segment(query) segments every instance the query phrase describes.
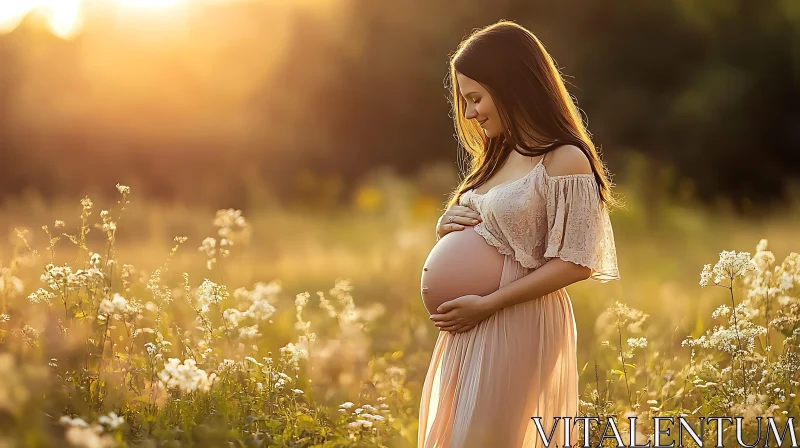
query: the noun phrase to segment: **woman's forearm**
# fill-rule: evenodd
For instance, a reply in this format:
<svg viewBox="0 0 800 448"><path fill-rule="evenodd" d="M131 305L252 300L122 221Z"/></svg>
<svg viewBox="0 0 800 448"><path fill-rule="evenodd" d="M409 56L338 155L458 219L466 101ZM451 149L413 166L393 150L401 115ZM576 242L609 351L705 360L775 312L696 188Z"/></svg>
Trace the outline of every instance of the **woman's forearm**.
<svg viewBox="0 0 800 448"><path fill-rule="evenodd" d="M555 257L529 274L505 286L486 296L494 311L546 295L576 282L589 278L591 274L591 268L582 266L556 258Z"/></svg>

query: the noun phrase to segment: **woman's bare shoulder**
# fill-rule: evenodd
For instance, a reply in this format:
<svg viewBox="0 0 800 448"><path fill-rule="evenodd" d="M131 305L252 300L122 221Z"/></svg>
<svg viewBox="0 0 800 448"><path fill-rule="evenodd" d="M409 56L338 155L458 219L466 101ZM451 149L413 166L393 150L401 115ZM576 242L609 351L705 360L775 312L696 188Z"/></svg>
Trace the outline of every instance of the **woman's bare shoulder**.
<svg viewBox="0 0 800 448"><path fill-rule="evenodd" d="M543 163L549 176L559 176L573 174L591 174L593 173L590 161L581 148L571 144L567 144L558 147L547 154Z"/></svg>

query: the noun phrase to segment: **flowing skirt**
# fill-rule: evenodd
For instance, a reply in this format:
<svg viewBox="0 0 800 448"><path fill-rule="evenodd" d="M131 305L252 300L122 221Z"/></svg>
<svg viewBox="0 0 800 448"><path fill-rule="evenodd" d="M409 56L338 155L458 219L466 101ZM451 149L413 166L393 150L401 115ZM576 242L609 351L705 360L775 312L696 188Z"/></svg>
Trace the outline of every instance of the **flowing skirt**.
<svg viewBox="0 0 800 448"><path fill-rule="evenodd" d="M564 431L566 422L571 443L576 444L577 426L573 425L578 410L577 333L571 301L564 287L552 293L502 309L466 332L456 333L440 331L434 349L422 392L419 415L418 448L539 448L545 446L532 417L539 417L544 435L551 440L551 447L565 447ZM500 288L532 272L518 263L512 256L505 255ZM555 417L561 417L554 428Z"/></svg>

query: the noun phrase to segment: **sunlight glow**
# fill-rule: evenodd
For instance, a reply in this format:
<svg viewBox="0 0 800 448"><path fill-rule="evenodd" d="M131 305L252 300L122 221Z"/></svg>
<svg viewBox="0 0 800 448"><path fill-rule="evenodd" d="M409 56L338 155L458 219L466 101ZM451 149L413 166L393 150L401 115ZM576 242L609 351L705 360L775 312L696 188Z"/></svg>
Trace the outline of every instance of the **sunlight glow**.
<svg viewBox="0 0 800 448"><path fill-rule="evenodd" d="M41 11L53 33L63 38L71 37L79 28L81 23L80 10L80 4L82 0L15 0L8 2L0 3L0 33L9 32L16 28L25 16L32 11L37 10Z"/></svg>
<svg viewBox="0 0 800 448"><path fill-rule="evenodd" d="M80 6L80 0L51 0L50 5L50 13L48 17L49 24L53 32L59 37L66 38L77 32L81 25Z"/></svg>
<svg viewBox="0 0 800 448"><path fill-rule="evenodd" d="M0 33L12 32L31 11L39 11L46 18L48 25L54 34L63 38L69 38L73 36L80 30L82 23L81 7L84 0L0 0ZM140 9L153 9L157 11L189 2L191 0L103 0L112 3L122 6Z"/></svg>

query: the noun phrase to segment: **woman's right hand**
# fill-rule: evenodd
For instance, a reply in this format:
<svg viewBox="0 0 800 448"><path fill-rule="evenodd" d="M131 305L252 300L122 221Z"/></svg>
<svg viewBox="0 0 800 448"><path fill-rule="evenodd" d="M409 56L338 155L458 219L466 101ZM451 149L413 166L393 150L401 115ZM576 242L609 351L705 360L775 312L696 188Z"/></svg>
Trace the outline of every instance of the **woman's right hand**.
<svg viewBox="0 0 800 448"><path fill-rule="evenodd" d="M437 223L436 232L439 239L450 232L464 229L466 225L475 225L483 220L476 211L468 207L459 205L453 205L445 211L445 212L439 219Z"/></svg>

